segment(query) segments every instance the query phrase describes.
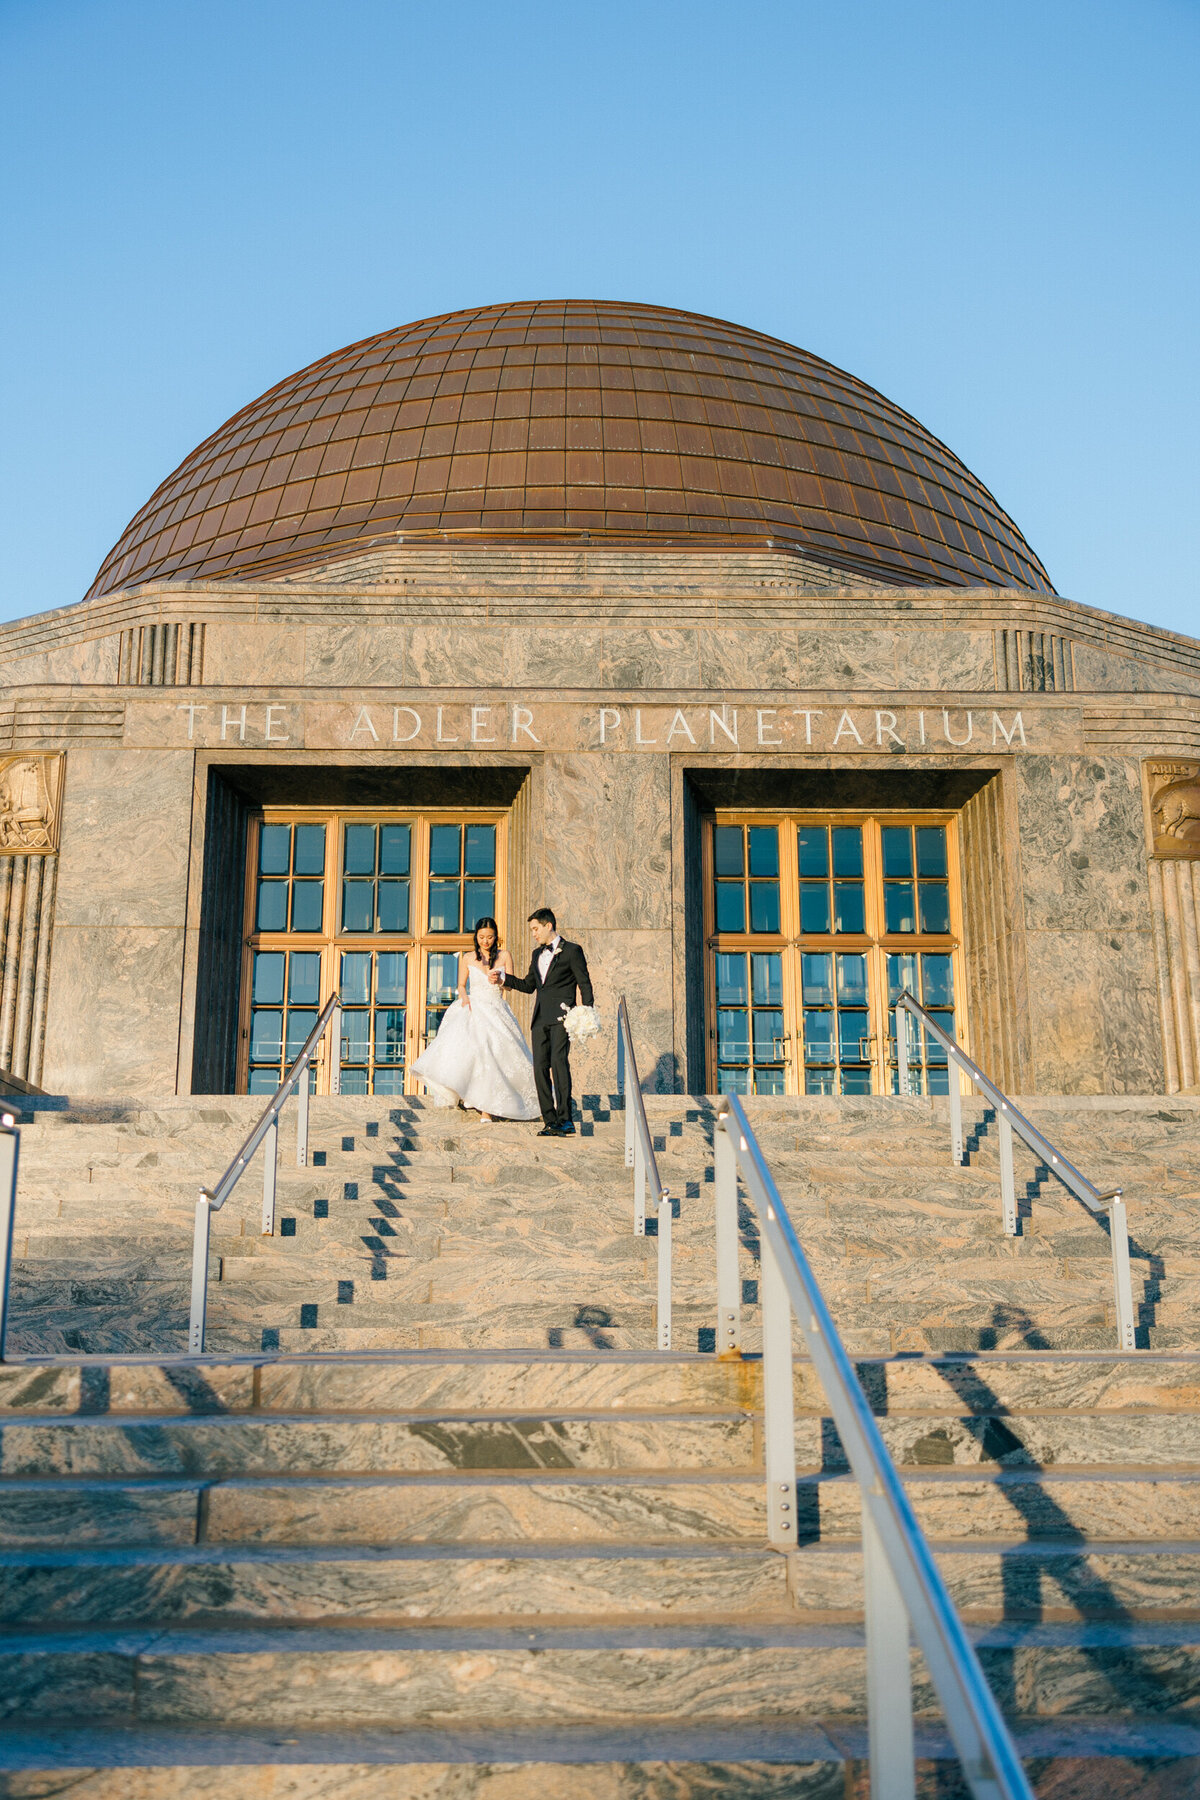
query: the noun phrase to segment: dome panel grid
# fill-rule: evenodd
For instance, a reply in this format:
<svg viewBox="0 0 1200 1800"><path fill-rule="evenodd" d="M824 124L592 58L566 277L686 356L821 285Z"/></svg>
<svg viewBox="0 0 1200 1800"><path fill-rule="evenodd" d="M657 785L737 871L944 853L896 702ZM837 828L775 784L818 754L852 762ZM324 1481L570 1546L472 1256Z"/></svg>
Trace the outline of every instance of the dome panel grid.
<svg viewBox="0 0 1200 1800"><path fill-rule="evenodd" d="M551 302L489 308L416 323L334 353L268 391L200 445L147 502L103 564L91 594L162 577L241 579L318 564L348 547L394 541L397 534L578 534L624 542L748 544L770 538L831 562L901 583L1018 585L1052 593L1046 573L1012 521L964 465L908 415L853 377L794 347L719 320L617 303Z"/></svg>

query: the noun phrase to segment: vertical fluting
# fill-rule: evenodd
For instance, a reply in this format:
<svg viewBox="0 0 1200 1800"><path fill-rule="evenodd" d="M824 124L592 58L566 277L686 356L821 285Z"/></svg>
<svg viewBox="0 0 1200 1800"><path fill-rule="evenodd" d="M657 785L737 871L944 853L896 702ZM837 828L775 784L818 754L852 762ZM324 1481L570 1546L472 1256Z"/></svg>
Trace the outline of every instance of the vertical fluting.
<svg viewBox="0 0 1200 1800"><path fill-rule="evenodd" d="M1150 862L1150 888L1166 1084L1168 1092L1200 1086L1200 862L1183 859L1163 859Z"/></svg>
<svg viewBox="0 0 1200 1800"><path fill-rule="evenodd" d="M15 1018L11 1059L6 1066L26 1079L29 1062L35 968L45 858L38 856L29 858L21 930L22 953L19 958Z"/></svg>
<svg viewBox="0 0 1200 1800"><path fill-rule="evenodd" d="M56 854L42 859L43 865L33 986L33 998L28 1065L24 1075L35 1086L41 1083L42 1077L54 905L58 858Z"/></svg>
<svg viewBox="0 0 1200 1800"><path fill-rule="evenodd" d="M12 864L11 882L5 914L5 940L2 984L0 988L0 1068L11 1070L22 937L22 928L28 857L19 856L9 859Z"/></svg>

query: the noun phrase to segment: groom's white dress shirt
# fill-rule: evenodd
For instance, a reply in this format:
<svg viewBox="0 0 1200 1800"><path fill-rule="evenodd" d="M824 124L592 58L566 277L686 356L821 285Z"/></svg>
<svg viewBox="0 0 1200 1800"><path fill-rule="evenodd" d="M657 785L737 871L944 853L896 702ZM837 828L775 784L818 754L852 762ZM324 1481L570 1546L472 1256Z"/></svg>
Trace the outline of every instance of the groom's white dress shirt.
<svg viewBox="0 0 1200 1800"><path fill-rule="evenodd" d="M539 955L538 966L540 979L544 984L551 961L561 942L561 937L556 935L549 944L543 947Z"/></svg>

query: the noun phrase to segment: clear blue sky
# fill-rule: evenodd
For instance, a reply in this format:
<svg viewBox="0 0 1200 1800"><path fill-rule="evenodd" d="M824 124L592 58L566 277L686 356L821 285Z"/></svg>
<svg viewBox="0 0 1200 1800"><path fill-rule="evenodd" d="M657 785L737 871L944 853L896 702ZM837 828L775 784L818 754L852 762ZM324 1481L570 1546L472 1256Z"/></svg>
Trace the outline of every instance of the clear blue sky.
<svg viewBox="0 0 1200 1800"><path fill-rule="evenodd" d="M849 369L914 413L961 456L1014 516L1064 595L1198 635L1200 7L1195 0L798 0L776 3L423 4L378 0L0 0L0 160L5 350L0 618L78 600L110 545L160 480L214 427L274 382L338 345L415 318L489 301L564 296L637 299L724 316L794 342Z"/></svg>

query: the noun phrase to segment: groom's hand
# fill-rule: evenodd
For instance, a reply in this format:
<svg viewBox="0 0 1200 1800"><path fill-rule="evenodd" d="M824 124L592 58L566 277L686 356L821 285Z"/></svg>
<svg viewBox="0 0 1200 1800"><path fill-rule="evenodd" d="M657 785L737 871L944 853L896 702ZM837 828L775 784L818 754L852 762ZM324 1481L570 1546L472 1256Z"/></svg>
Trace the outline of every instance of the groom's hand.
<svg viewBox="0 0 1200 1800"><path fill-rule="evenodd" d="M489 980L492 985L503 985L503 971L491 970L489 973Z"/></svg>

